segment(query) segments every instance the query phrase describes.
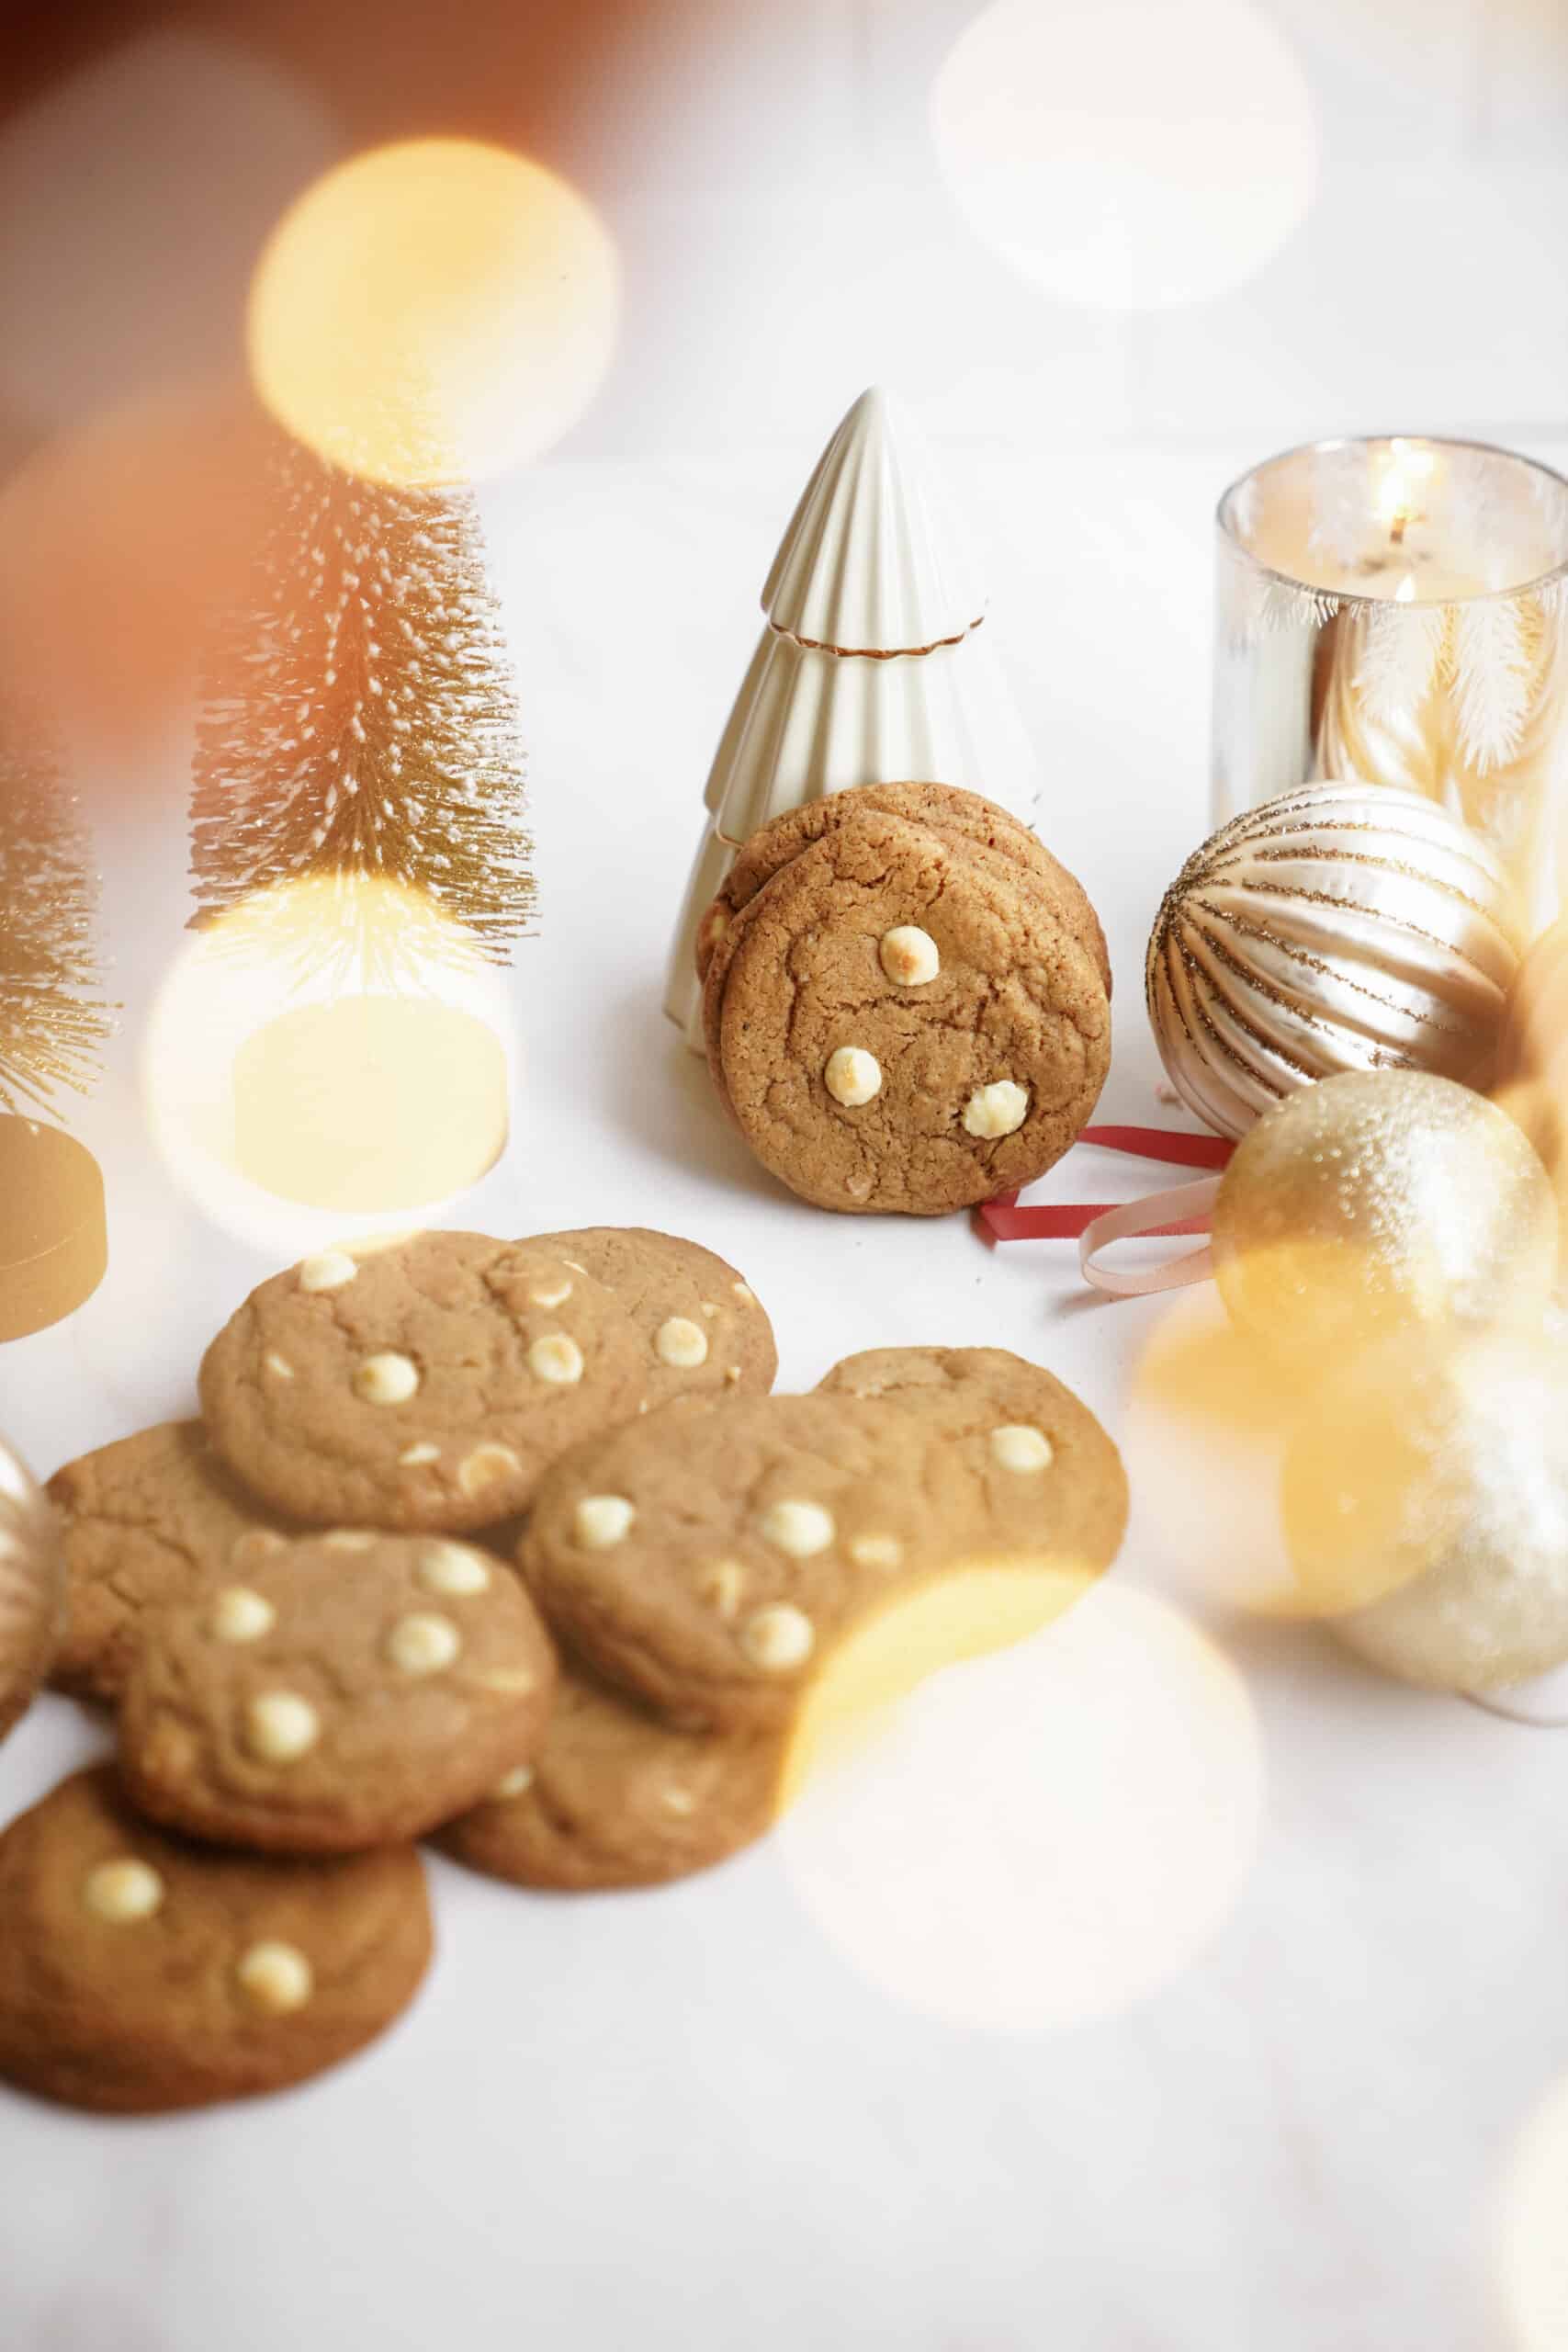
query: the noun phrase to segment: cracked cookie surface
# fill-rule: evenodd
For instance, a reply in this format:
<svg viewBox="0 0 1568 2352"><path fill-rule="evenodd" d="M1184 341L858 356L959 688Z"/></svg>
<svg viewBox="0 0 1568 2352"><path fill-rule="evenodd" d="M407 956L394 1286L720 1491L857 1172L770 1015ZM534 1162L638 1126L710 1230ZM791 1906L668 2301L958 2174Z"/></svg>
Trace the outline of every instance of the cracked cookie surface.
<svg viewBox="0 0 1568 2352"><path fill-rule="evenodd" d="M748 904L710 970L705 1001L721 1086L737 1123L761 1161L801 1197L837 1211L941 1215L1034 1180L1066 1150L1090 1116L1110 1061L1110 1015L1104 983L1089 949L1038 888L1020 886L998 859L881 812L840 824L788 863Z"/></svg>
<svg viewBox="0 0 1568 2352"><path fill-rule="evenodd" d="M644 1340L625 1306L592 1275L568 1266L550 1246L435 1230L367 1252L325 1251L262 1283L209 1346L199 1375L203 1413L215 1449L243 1486L276 1510L304 1522L460 1532L495 1523L525 1508L542 1469L563 1448L636 1412L645 1394Z"/></svg>
<svg viewBox="0 0 1568 2352"><path fill-rule="evenodd" d="M197 1847L154 1828L130 1809L111 1766L73 1775L0 1835L0 2075L36 2095L100 2112L154 2113L279 2090L341 2062L386 2030L413 1997L431 1959L433 1928L420 1857L408 1846L331 1861L288 1863Z"/></svg>
<svg viewBox="0 0 1568 2352"><path fill-rule="evenodd" d="M468 1808L504 1775L531 1760L545 1735L556 1685L553 1646L513 1566L478 1546L445 1538L344 1530L299 1540L235 1580L147 1615L118 1719L125 1787L148 1816L196 1837L283 1853L345 1852L412 1839Z"/></svg>

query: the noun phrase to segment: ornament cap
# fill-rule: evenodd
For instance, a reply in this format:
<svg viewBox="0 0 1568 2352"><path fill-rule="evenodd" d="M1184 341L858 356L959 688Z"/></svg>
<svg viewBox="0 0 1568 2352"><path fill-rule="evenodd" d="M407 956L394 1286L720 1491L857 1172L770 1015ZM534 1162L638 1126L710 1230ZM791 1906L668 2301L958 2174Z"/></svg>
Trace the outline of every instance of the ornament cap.
<svg viewBox="0 0 1568 2352"><path fill-rule="evenodd" d="M922 652L964 637L984 616L986 601L935 459L909 416L886 390L874 385L855 401L829 442L791 518L761 594L771 627L806 644L839 653L881 656Z"/></svg>

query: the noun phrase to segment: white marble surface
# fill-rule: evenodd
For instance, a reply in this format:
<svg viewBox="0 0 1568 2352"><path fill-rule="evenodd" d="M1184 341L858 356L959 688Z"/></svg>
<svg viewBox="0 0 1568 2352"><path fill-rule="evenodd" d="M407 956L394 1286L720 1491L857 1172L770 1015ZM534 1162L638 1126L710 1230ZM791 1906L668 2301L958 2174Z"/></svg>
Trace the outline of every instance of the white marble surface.
<svg viewBox="0 0 1568 2352"><path fill-rule="evenodd" d="M1126 1389L1158 1307L1089 1302L1059 1246L987 1254L965 1224L831 1219L793 1203L752 1169L658 1007L660 962L699 822L702 775L755 630L755 593L798 467L731 450L701 466L547 468L490 502L492 537L524 672L544 915L510 986L525 1046L512 1151L450 1219L508 1231L641 1219L702 1236L742 1265L775 1314L786 1385L809 1385L840 1352L885 1341L1002 1342L1060 1370L1128 1443L1135 1505L1110 1627L1082 1612L1070 1693L1014 1666L948 1710L911 1767L890 1924L926 1913L957 1954L945 2018L910 2006L911 1950L832 1933L831 1868L779 1838L712 1876L660 1894L554 1901L511 1894L434 1861L442 1952L427 1995L387 2044L291 2098L176 2121L106 2124L0 2096L0 2343L12 2352L378 2352L863 2347L914 2352L1380 2352L1546 2345L1507 2324L1500 2277L1509 2168L1528 2117L1568 2071L1568 1812L1557 1736L1378 1682L1312 1632L1221 1623L1201 1637L1204 1535L1240 1507L1137 1439ZM994 616L1048 781L1043 830L1102 907L1117 967L1117 1055L1105 1113L1148 1118L1156 1067L1141 1011L1141 944L1158 893L1204 829L1210 505L1251 448L1200 458L962 461L993 562ZM160 755L97 762L89 782L126 1020L108 1083L80 1121L108 1172L114 1262L103 1292L70 1323L0 1351L0 1423L39 1467L191 1404L194 1362L215 1324L276 1259L228 1239L171 1185L146 1141L134 1070L150 991L185 919L178 729ZM0 1753L0 1815L9 1816L101 1740L63 1702L46 1700ZM1081 1152L1049 1180L1058 1197L1113 1194L1145 1173ZM1074 1967L1071 2022L1016 2021L1032 1983L1049 2012L1066 1952ZM1233 1662L1213 1673L1223 1737L1195 1664L1207 1637ZM955 1724L968 1745L945 1784L931 1764Z"/></svg>

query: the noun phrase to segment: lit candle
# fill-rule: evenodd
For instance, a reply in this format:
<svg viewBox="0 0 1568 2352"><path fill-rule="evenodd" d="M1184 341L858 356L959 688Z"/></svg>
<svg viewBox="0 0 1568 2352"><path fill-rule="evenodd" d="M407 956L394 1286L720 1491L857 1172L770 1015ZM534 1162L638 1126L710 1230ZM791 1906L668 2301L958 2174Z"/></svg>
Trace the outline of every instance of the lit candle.
<svg viewBox="0 0 1568 2352"><path fill-rule="evenodd" d="M1522 458L1474 445L1400 436L1316 445L1269 460L1230 489L1219 504L1219 606L1215 679L1214 796L1218 819L1311 777L1333 775L1416 789L1442 800L1483 831L1509 863L1530 916L1544 922L1559 910L1568 867L1568 481Z"/></svg>

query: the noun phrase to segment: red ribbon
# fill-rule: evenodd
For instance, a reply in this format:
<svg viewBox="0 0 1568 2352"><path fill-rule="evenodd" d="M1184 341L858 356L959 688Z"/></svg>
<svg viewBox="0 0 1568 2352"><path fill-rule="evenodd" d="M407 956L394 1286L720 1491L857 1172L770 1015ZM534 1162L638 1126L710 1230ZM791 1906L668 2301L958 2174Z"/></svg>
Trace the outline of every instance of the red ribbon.
<svg viewBox="0 0 1568 2352"><path fill-rule="evenodd" d="M1100 1216L1125 1204L1109 1202L1069 1204L1019 1207L1017 1189L979 1205L973 1213L976 1229L988 1248L999 1241L1032 1238L1079 1238ZM1216 1171L1224 1169L1235 1147L1231 1139L1190 1132L1111 1125L1084 1128L1078 1139L1081 1143L1162 1163ZM1143 1229L1149 1238L1207 1231L1207 1217L1186 1216Z"/></svg>

